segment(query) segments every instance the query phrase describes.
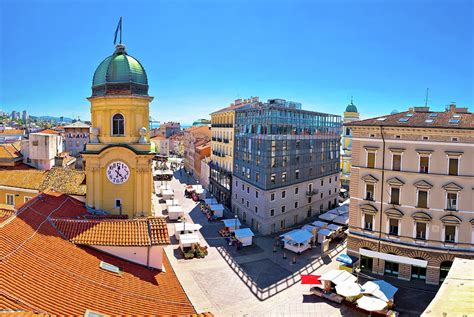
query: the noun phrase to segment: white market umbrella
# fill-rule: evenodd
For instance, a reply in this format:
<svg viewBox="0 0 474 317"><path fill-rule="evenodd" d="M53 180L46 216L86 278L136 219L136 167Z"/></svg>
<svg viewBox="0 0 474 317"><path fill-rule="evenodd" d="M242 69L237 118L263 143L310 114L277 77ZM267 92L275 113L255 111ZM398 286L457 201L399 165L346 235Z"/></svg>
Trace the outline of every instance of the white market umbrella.
<svg viewBox="0 0 474 317"><path fill-rule="evenodd" d="M337 294L338 294L345 297L351 297L358 296L361 292L361 286L356 283L351 282L347 283L343 283L335 286L336 290Z"/></svg>
<svg viewBox="0 0 474 317"><path fill-rule="evenodd" d="M368 311L378 311L382 310L387 306L387 302L384 301L375 297L369 296L362 296L361 298L357 300L357 305L362 309Z"/></svg>

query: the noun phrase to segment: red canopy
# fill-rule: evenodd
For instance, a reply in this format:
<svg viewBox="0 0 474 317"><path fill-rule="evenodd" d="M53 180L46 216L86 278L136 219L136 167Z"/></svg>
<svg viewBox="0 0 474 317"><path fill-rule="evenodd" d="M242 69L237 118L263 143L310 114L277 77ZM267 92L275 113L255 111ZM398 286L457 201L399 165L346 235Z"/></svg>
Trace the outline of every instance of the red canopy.
<svg viewBox="0 0 474 317"><path fill-rule="evenodd" d="M301 284L313 284L311 285L317 284L321 284L321 283L320 279L319 281L320 275L301 275Z"/></svg>

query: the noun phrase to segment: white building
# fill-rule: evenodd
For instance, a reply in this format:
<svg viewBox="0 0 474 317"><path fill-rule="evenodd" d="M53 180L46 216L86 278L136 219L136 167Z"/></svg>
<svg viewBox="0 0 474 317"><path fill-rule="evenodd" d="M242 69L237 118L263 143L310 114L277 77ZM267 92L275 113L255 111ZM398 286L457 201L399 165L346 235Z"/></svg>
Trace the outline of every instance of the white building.
<svg viewBox="0 0 474 317"><path fill-rule="evenodd" d="M63 152L63 138L59 134L41 133L31 133L28 139L22 140L21 151L24 158L24 163L42 170L50 170L54 166L55 158L59 153Z"/></svg>

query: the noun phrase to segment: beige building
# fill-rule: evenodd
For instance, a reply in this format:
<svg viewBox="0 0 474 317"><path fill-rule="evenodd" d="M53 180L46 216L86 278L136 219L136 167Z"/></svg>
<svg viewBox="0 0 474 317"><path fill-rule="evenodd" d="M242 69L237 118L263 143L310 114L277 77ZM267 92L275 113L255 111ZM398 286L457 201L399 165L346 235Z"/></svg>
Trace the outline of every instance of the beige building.
<svg viewBox="0 0 474 317"><path fill-rule="evenodd" d="M155 150L158 155L167 156L169 156L170 152L170 144L169 139L164 136L160 135L158 135L151 138L151 143L152 141L155 145Z"/></svg>
<svg viewBox="0 0 474 317"><path fill-rule="evenodd" d="M259 103L259 97L253 97L246 99L237 99L229 106L212 113L211 114L212 139L211 144L211 153L210 190L215 197L222 203L229 207L231 206L232 183L232 176L234 159L234 136L235 110L244 106L251 106Z"/></svg>
<svg viewBox="0 0 474 317"><path fill-rule="evenodd" d="M199 179L199 173L201 164L200 160L205 157L209 155L210 147L209 150L200 148L200 151L198 148L203 145L210 142L211 136L211 128L208 126L194 126L184 130L184 138L183 142L184 146L184 167L187 172ZM206 150L201 154L201 150Z"/></svg>
<svg viewBox="0 0 474 317"><path fill-rule="evenodd" d="M381 275L390 275L406 280L418 279L430 284L437 284L445 279L454 257L474 258L474 115L465 108L457 108L453 104L445 112L430 112L428 107L418 107L396 114L354 122L346 125L352 129L352 159L350 197L350 216L348 246L348 253L360 257L362 268Z"/></svg>

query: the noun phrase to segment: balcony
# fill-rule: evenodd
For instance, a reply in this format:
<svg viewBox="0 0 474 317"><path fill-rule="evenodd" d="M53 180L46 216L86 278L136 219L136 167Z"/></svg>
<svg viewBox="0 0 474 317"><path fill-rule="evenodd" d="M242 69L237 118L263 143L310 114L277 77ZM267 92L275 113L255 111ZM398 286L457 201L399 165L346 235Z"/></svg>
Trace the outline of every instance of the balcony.
<svg viewBox="0 0 474 317"><path fill-rule="evenodd" d="M223 139L223 143L229 143L229 139Z"/></svg>
<svg viewBox="0 0 474 317"><path fill-rule="evenodd" d="M314 189L310 191L308 191L310 190L306 191L306 196L311 196L316 195L320 192L319 191L318 189Z"/></svg>
<svg viewBox="0 0 474 317"><path fill-rule="evenodd" d="M213 141L216 141L216 138L214 137L213 136L211 140Z"/></svg>
<svg viewBox="0 0 474 317"><path fill-rule="evenodd" d="M222 138L217 138L216 141L218 142L222 142Z"/></svg>

